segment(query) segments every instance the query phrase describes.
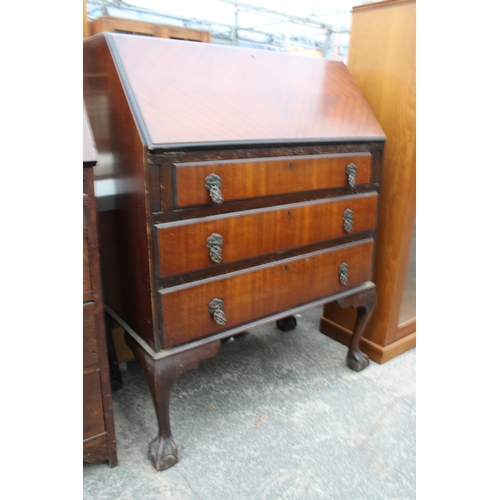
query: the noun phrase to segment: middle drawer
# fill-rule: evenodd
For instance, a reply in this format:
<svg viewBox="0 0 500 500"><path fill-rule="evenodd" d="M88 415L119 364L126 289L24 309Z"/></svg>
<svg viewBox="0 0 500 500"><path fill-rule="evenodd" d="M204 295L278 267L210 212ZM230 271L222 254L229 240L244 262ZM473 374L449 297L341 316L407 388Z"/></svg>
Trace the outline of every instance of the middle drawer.
<svg viewBox="0 0 500 500"><path fill-rule="evenodd" d="M378 196L377 192L331 199L292 204L176 222L160 224L156 225L158 242L159 277L164 278L206 268L221 263L228 263L333 239L343 236L371 230L375 228Z"/></svg>

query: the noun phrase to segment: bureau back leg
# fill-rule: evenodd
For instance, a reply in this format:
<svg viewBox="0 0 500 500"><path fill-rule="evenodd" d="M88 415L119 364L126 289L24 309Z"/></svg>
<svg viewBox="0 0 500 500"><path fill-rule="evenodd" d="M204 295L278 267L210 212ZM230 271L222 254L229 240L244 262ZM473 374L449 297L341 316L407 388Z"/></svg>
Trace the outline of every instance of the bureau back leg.
<svg viewBox="0 0 500 500"><path fill-rule="evenodd" d="M203 346L166 357L154 357L146 351L142 347L133 337L127 334L127 343L132 350L145 375L152 396L158 427L158 433L156 437L150 444L148 450L148 457L154 467L159 471L167 469L174 465L179 460L177 447L172 437L170 422L170 396L172 387L179 376L185 371L196 368L201 360L213 356L218 351L220 342L216 341Z"/></svg>
<svg viewBox="0 0 500 500"><path fill-rule="evenodd" d="M375 307L377 300L377 296L375 288L369 289L336 301L337 305L342 308L351 307L357 309L357 315L351 339L350 338L349 348L346 361L349 368L355 371L361 371L367 367L369 363L369 358L359 350L359 342L365 327Z"/></svg>
<svg viewBox="0 0 500 500"><path fill-rule="evenodd" d="M296 318L292 315L293 316L288 316L284 318L277 320L276 323L277 328L284 332L289 331L290 331L296 328L297 322Z"/></svg>

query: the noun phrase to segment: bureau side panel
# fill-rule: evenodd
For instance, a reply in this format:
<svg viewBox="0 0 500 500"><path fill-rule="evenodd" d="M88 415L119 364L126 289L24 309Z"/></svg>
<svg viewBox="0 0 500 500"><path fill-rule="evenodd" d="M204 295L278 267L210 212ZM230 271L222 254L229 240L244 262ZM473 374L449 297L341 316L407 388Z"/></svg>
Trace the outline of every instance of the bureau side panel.
<svg viewBox="0 0 500 500"><path fill-rule="evenodd" d="M104 302L141 336L151 347L155 347L154 308L151 283L152 275L152 258L150 245L151 229L149 218L148 176L146 172L145 150L137 131L111 50L103 36L98 36L84 41L84 96L99 155L98 166L95 170L97 183L104 181L103 186L111 186L111 204L99 208L99 231L101 252Z"/></svg>

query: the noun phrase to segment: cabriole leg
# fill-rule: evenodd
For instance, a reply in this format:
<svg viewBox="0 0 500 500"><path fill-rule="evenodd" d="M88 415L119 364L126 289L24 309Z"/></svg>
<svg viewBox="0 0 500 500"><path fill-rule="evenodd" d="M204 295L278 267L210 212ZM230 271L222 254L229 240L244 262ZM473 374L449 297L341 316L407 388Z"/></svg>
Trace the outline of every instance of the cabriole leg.
<svg viewBox="0 0 500 500"><path fill-rule="evenodd" d="M371 288L340 300L336 301L337 305L342 308L351 307L357 309L357 315L350 343L346 361L349 368L355 371L361 371L367 367L369 363L369 358L359 350L359 342L365 327L375 307L377 300L377 296L375 288Z"/></svg>
<svg viewBox="0 0 500 500"><path fill-rule="evenodd" d="M170 394L174 383L184 371L197 368L200 361L214 355L218 350L220 342L216 341L203 346L166 357L155 359L139 345L133 337L127 335L127 343L132 350L145 375L152 397L158 425L158 434L149 445L148 456L153 466L159 471L167 469L179 460L177 447L172 437L170 425Z"/></svg>

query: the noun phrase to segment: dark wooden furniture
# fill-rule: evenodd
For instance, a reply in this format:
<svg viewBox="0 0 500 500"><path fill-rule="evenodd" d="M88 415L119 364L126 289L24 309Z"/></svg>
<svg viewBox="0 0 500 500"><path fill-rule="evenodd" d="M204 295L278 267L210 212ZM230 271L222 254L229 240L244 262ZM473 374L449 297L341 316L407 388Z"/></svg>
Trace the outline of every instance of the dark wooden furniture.
<svg viewBox="0 0 500 500"><path fill-rule="evenodd" d="M348 67L353 78L367 100L388 138L384 154L380 207L379 240L385 243L377 246L375 253L374 281L377 285L378 302L376 310L363 334L361 344L365 353L376 362L383 363L416 346L415 217L416 201L416 0L391 0L354 7ZM326 304L324 310L320 328L322 332L347 345L353 333L355 315L332 304Z"/></svg>
<svg viewBox="0 0 500 500"><path fill-rule="evenodd" d="M117 456L107 354L101 291L96 221L96 215L92 167L96 164L97 156L92 135L84 105L83 112L83 462L108 461L110 467L117 465Z"/></svg>
<svg viewBox="0 0 500 500"><path fill-rule="evenodd" d="M375 285L371 282L384 134L343 63L263 51L104 33L84 41L84 93L99 150L106 154L110 163L96 177L104 182L115 181L113 204L103 203L101 237L105 309L128 333L127 339L146 376L153 398L160 431L149 447L149 459L158 470L168 468L179 459L169 425L169 393L177 377L217 351L221 341L264 322L275 321L282 330L294 327L294 313L334 300L341 306L357 309L357 327L348 351L347 364L356 371L367 367L368 359L358 348L359 338L376 302Z"/></svg>

